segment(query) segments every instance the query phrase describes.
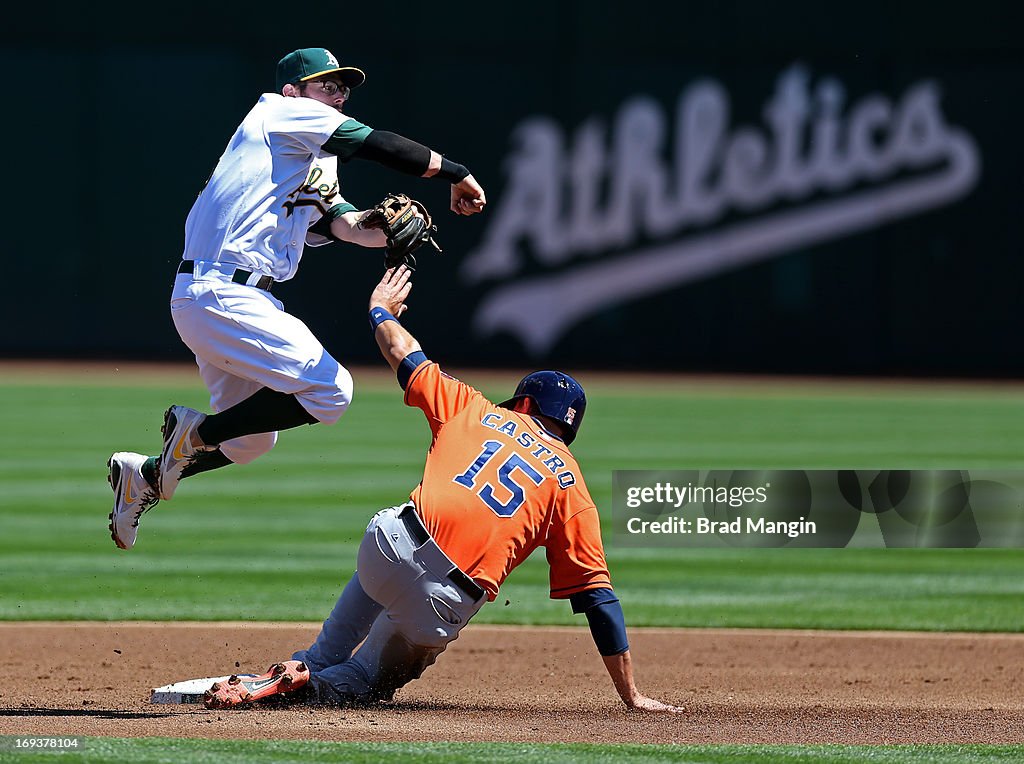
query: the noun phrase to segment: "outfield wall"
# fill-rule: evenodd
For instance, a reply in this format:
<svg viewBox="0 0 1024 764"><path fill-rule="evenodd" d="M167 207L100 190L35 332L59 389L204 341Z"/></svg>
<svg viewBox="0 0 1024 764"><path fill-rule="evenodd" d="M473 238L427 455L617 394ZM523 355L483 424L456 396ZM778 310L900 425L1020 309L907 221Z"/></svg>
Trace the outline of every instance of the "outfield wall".
<svg viewBox="0 0 1024 764"><path fill-rule="evenodd" d="M354 161L343 170L342 194L361 207L390 190L407 190L437 212L444 255L425 255L408 321L434 355L463 366L607 366L615 369L955 375L1022 375L1024 362L1015 347L1021 319L1023 230L1018 191L1024 163L1018 131L1024 55L1019 39L1021 12L1015 3L901 3L735 2L672 4L543 3L531 1L473 11L421 4L393 10L316 11L299 32L276 3L201 9L179 4L156 24L112 8L47 3L45 19L14 10L0 36L0 61L18 88L2 126L6 157L6 330L0 338L0 355L187 359L165 308L186 214L239 119L272 80L275 60L295 47L322 44L369 74L348 110L369 125L408 134L468 165L488 191L489 209L471 220L446 214L446 189L438 182L400 177L376 165ZM298 278L277 291L345 363L373 362L377 351L365 328L364 303L381 266L378 254L335 245L308 251Z"/></svg>

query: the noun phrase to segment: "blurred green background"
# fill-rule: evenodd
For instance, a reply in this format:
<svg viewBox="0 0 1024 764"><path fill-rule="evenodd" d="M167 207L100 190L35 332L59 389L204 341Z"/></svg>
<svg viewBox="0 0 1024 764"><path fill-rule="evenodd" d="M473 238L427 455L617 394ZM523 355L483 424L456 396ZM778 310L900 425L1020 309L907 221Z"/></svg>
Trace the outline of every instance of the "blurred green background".
<svg viewBox="0 0 1024 764"><path fill-rule="evenodd" d="M156 451L162 412L171 402L206 408L206 392L187 366L145 371L100 364L37 372L7 366L0 374L0 568L0 619L322 620L354 568L356 543L373 511L403 501L419 479L430 434L420 411L403 406L394 378L376 369L355 369L356 401L336 427L304 427L283 434L276 449L252 465L231 467L186 481L172 502L163 502L142 518L138 543L131 551L116 550L106 529L112 494L106 482L105 461L113 450ZM1019 464L1019 444L1024 441L1024 390L1019 385L830 382L581 375L592 401L575 450L592 493L608 519L612 470L727 467L772 468L1011 468ZM612 577L630 625L1021 631L1024 626L1024 549L621 549L607 541ZM583 625L564 601L549 600L544 555L537 554L512 574L495 602L482 609L478 622ZM518 374L458 372L494 399L509 392Z"/></svg>

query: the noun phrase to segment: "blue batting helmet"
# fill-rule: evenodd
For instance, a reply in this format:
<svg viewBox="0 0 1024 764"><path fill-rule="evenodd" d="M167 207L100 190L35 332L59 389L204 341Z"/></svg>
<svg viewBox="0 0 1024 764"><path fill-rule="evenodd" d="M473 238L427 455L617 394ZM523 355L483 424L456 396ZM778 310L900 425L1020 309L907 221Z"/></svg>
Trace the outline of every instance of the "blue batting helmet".
<svg viewBox="0 0 1024 764"><path fill-rule="evenodd" d="M532 399L541 413L558 421L567 427L564 441L567 445L572 443L577 434L586 409L586 397L582 386L572 377L562 372L550 370L532 372L520 381L512 398L499 405L510 408L516 401L527 398Z"/></svg>

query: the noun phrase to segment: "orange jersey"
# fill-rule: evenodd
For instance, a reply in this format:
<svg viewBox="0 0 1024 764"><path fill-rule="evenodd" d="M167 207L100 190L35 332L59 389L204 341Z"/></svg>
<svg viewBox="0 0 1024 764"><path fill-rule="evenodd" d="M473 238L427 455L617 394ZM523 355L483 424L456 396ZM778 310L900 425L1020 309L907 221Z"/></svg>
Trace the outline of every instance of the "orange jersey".
<svg viewBox="0 0 1024 764"><path fill-rule="evenodd" d="M610 587L597 509L584 483L578 464L561 440L551 435L533 418L495 405L472 387L443 373L436 363L426 361L415 369L406 387L405 402L424 411L434 437L426 458L423 480L410 495L429 533L455 564L484 588L493 602L504 579L539 546L545 546L549 565L551 598L565 598L584 590Z"/></svg>

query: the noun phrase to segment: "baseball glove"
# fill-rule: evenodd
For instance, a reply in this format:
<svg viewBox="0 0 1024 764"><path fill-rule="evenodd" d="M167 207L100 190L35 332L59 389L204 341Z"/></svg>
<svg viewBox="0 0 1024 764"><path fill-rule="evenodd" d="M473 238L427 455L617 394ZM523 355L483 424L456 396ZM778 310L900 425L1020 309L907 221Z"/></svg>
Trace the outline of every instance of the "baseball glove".
<svg viewBox="0 0 1024 764"><path fill-rule="evenodd" d="M434 238L437 229L432 223L430 214L422 203L403 194L390 193L364 216L358 225L364 229L381 229L386 236L385 268L393 268L403 264L415 271L416 259L413 252L428 241L438 252L442 251Z"/></svg>

